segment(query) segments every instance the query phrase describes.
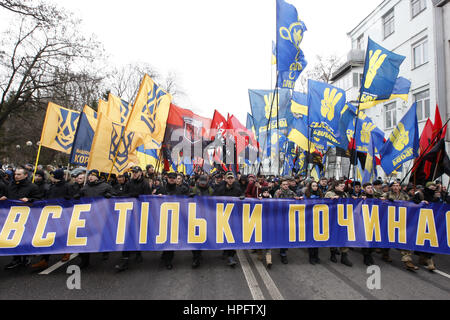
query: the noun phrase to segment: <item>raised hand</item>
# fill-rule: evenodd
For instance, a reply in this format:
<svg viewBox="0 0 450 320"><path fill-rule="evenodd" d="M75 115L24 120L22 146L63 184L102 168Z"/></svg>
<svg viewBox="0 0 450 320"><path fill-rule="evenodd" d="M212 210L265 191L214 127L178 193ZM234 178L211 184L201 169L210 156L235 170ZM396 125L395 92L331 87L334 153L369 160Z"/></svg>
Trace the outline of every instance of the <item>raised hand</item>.
<svg viewBox="0 0 450 320"><path fill-rule="evenodd" d="M391 134L390 140L397 151L402 151L409 142L409 132L405 130L403 123L399 122L398 127L394 130L392 136Z"/></svg>
<svg viewBox="0 0 450 320"><path fill-rule="evenodd" d="M366 89L370 88L373 82L379 68L380 68L387 56L386 54L381 55L382 50L376 50L375 53L371 50L369 53L369 67L366 76L365 81L365 85L364 85Z"/></svg>
<svg viewBox="0 0 450 320"><path fill-rule="evenodd" d="M344 95L341 93L337 93L337 89L333 89L330 93L330 88L326 88L324 94L324 98L321 102L322 106L321 107L321 115L325 118L331 121L334 119L335 113L335 107L342 97Z"/></svg>

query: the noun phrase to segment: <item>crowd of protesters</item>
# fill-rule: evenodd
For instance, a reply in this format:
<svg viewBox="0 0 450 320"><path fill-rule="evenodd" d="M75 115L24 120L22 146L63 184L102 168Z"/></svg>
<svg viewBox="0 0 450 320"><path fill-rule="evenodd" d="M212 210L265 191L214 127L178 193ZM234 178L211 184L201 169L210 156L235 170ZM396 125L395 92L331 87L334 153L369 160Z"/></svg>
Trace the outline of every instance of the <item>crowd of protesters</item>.
<svg viewBox="0 0 450 320"><path fill-rule="evenodd" d="M137 197L141 195L217 196L261 199L280 198L302 200L306 199L373 198L389 201L410 201L417 203L450 202L450 197L445 186L438 181L428 183L424 186L409 184L400 184L400 180L387 183L379 179L372 183L361 184L357 181L322 178L317 181L310 177L300 175L281 177L258 175L248 175L220 172L208 175L199 168L192 176L171 172L156 173L154 166L148 165L144 170L136 165L123 175L109 177L95 170L87 171L83 168L77 168L70 171L59 168L37 166L35 174L32 164L19 167L0 166L0 200L18 200L24 202L30 202L47 199L79 199L83 197ZM413 254L419 255L419 263L431 271L435 269L433 254L400 250L402 262L407 270L413 271L419 269L413 262ZM49 255L38 257L38 261L34 265L30 256L14 256L12 261L4 267L7 271L22 266L30 266L35 269L44 269L48 267ZM373 252L379 253L385 262L392 262L389 249L374 249L362 248L363 261L367 266L374 265ZM353 248L329 248L329 259L336 264L340 255L340 262L349 267L353 265L347 253ZM272 266L272 250L253 250L269 270ZM115 267L117 271L123 271L129 268L131 252L122 252L121 259ZM167 269L173 269L174 251L164 251L161 257ZM223 256L228 266L233 267L237 264L234 250L224 250ZM309 253L309 261L312 265L320 264L319 248L310 248ZM202 251L193 251L192 268L199 268L202 257ZM90 263L90 254L84 252L81 256L80 268L87 268ZM279 254L282 264L288 264L288 250L281 248ZM143 258L141 252L134 252L137 263L142 262ZM68 261L71 254L65 254L61 261ZM101 253L104 260L109 258L109 253Z"/></svg>

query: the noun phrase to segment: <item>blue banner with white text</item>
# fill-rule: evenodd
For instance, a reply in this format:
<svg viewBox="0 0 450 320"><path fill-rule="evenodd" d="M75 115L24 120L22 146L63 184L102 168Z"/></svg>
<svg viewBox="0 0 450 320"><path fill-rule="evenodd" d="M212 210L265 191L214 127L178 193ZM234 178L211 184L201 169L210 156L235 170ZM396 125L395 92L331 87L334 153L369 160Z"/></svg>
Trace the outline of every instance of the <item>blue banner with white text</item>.
<svg viewBox="0 0 450 320"><path fill-rule="evenodd" d="M394 248L444 254L450 254L450 206L445 204L417 205L411 202L343 199L338 200L322 199L301 201L280 199L268 200L204 197L173 197L144 196L137 198L85 199L71 201L59 200L36 202L29 206L19 202L0 201L0 256L99 252L134 251L257 249L332 247L353 247Z"/></svg>

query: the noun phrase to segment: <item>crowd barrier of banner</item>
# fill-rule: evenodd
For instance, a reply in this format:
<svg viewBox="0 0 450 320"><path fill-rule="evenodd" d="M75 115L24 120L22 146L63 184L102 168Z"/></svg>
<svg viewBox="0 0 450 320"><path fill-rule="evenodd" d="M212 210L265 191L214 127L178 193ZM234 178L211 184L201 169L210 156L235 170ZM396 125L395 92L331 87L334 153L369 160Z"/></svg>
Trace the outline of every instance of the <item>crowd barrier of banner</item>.
<svg viewBox="0 0 450 320"><path fill-rule="evenodd" d="M58 200L35 202L31 206L18 202L0 201L0 255L25 255L93 252L136 251L252 249L331 247L355 247L394 248L444 254L450 254L450 206L445 204L417 205L411 202L349 199L335 200L324 199L303 201L287 200L240 200L236 198L144 196L138 198L84 199L74 201Z"/></svg>

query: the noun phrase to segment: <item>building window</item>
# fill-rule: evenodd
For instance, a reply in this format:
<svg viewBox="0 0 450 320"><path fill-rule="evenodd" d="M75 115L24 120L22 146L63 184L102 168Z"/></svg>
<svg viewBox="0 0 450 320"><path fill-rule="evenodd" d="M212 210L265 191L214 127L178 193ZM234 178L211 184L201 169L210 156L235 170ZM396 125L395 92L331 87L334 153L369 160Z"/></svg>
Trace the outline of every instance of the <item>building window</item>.
<svg viewBox="0 0 450 320"><path fill-rule="evenodd" d="M428 40L426 39L416 44L412 47L413 61L413 68L416 68L428 62Z"/></svg>
<svg viewBox="0 0 450 320"><path fill-rule="evenodd" d="M393 8L383 17L383 21L384 39L385 39L394 33L395 29L394 8Z"/></svg>
<svg viewBox="0 0 450 320"><path fill-rule="evenodd" d="M412 0L411 2L411 6L412 18L413 18L420 14L420 13L426 9L426 1L424 0Z"/></svg>
<svg viewBox="0 0 450 320"><path fill-rule="evenodd" d="M364 50L365 49L364 44L364 34L363 34L357 38L356 47L356 49L360 50Z"/></svg>
<svg viewBox="0 0 450 320"><path fill-rule="evenodd" d="M425 90L416 94L414 94L414 100L417 104L417 113L418 121L422 121L428 119L430 116L430 95L429 90Z"/></svg>
<svg viewBox="0 0 450 320"><path fill-rule="evenodd" d="M396 103L395 101L386 105L385 106L385 129L390 129L394 128L397 124L396 109Z"/></svg>

